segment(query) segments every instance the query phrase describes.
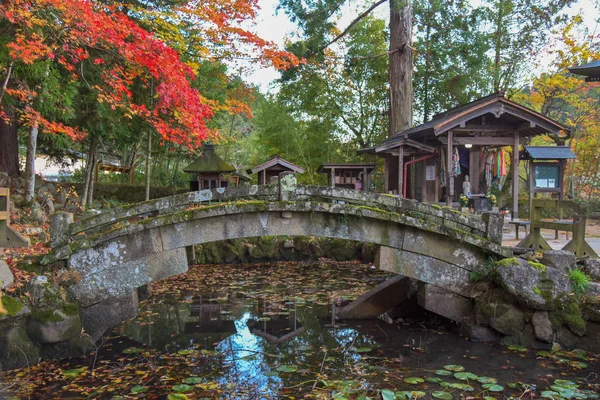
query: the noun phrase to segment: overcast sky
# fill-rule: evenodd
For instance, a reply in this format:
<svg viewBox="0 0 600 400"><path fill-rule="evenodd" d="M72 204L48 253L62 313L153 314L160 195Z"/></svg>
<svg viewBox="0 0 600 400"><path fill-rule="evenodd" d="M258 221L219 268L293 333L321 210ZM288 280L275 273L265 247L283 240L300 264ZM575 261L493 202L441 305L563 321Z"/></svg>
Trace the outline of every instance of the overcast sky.
<svg viewBox="0 0 600 400"><path fill-rule="evenodd" d="M258 16L256 30L261 38L272 41L283 47L286 38L294 33L295 27L283 12L276 13L276 8L279 0L260 0L261 11ZM597 25L597 20L599 16L600 0L578 0L567 13L573 15L579 12L583 15L585 23L591 32L598 34L600 29ZM250 68L254 70L246 76L247 81L257 85L264 91L268 91L270 83L279 77L279 73L273 68ZM350 1L351 5L346 7L342 16L338 22L338 28L343 29L364 7L362 1ZM381 18L387 18L388 8L387 4L382 4L377 11L377 15ZM474 6L481 3L481 0L471 0Z"/></svg>

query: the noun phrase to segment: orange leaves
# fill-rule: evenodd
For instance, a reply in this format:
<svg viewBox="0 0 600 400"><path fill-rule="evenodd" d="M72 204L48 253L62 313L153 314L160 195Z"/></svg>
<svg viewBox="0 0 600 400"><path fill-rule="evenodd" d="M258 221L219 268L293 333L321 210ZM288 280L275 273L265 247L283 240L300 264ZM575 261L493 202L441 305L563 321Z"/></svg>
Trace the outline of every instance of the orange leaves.
<svg viewBox="0 0 600 400"><path fill-rule="evenodd" d="M10 50L10 56L14 59L18 59L27 64L31 64L40 59L47 58L53 58L53 54L51 49L40 35L34 33L26 37L22 34L18 34L13 42L7 44L7 46Z"/></svg>

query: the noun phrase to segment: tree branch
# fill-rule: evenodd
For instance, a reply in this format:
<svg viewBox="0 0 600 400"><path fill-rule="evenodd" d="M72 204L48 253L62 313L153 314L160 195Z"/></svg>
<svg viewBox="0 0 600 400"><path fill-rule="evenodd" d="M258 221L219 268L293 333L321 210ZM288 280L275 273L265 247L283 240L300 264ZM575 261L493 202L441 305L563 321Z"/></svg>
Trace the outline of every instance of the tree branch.
<svg viewBox="0 0 600 400"><path fill-rule="evenodd" d="M350 23L342 33L341 33L325 45L320 48L320 52L321 51L328 47L332 44L336 42L347 34L352 27L365 17L372 11L380 5L386 2L388 0L380 0L375 3L368 9L361 14Z"/></svg>

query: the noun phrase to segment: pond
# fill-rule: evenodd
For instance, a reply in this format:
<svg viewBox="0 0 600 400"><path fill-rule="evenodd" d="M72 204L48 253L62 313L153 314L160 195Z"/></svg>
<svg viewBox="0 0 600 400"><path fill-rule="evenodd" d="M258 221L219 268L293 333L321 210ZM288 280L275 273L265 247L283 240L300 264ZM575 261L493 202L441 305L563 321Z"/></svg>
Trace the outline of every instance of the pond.
<svg viewBox="0 0 600 400"><path fill-rule="evenodd" d="M388 277L387 273L354 263L334 263L330 262L296 263L289 262L265 265L193 266L188 273L154 284L152 298L142 303L140 316L117 327L97 345L97 350L84 359L40 363L29 369L0 373L0 398L43 399L64 398L235 399L324 398L355 399L456 398L598 398L600 364L596 356L579 351L555 352L470 342L457 334L455 325L430 314L389 324L383 320L341 321L334 317L337 308L357 297Z"/></svg>

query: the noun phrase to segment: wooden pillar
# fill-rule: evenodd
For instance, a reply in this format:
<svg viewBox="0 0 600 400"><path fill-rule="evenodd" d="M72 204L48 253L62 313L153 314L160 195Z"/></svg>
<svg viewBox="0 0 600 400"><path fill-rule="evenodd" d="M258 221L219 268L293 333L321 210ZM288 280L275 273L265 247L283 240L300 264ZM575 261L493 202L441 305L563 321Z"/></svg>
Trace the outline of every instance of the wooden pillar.
<svg viewBox="0 0 600 400"><path fill-rule="evenodd" d="M453 198L454 190L454 177L452 169L453 165L452 159L453 151L453 132L448 130L447 139L448 137L447 146L447 186L446 184L447 192L447 205L451 207Z"/></svg>
<svg viewBox="0 0 600 400"><path fill-rule="evenodd" d="M389 158L392 156L388 154L385 154L384 161L384 192L386 195L389 191L389 171L390 165Z"/></svg>
<svg viewBox="0 0 600 400"><path fill-rule="evenodd" d="M363 176L362 182L362 191L364 192L368 192L369 184L368 180L369 181L367 172L367 168L363 168L362 172Z"/></svg>
<svg viewBox="0 0 600 400"><path fill-rule="evenodd" d="M470 158L469 163L469 175L471 187L471 192L475 194L479 194L481 193L479 177L480 171L480 156L481 148L478 146L473 146L469 151Z"/></svg>
<svg viewBox="0 0 600 400"><path fill-rule="evenodd" d="M529 178L530 176L529 183L529 220L532 221L532 215L534 194L535 186L534 165L533 160L529 160Z"/></svg>
<svg viewBox="0 0 600 400"><path fill-rule="evenodd" d="M404 180L404 161L403 163L404 155L404 146L400 145L398 149L399 153L398 154L398 194L400 198L405 197L404 194L403 190Z"/></svg>
<svg viewBox="0 0 600 400"><path fill-rule="evenodd" d="M266 169L263 169L262 174L262 185L266 185L268 182L267 183L266 173Z"/></svg>
<svg viewBox="0 0 600 400"><path fill-rule="evenodd" d="M519 220L518 207L519 183L519 145L520 147L519 138L519 133L514 131L513 161L513 195L512 220Z"/></svg>
<svg viewBox="0 0 600 400"><path fill-rule="evenodd" d="M335 187L335 168L331 168L330 179L330 187Z"/></svg>

